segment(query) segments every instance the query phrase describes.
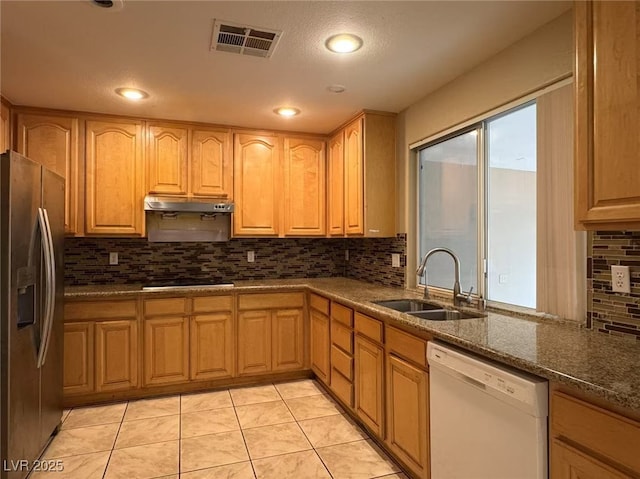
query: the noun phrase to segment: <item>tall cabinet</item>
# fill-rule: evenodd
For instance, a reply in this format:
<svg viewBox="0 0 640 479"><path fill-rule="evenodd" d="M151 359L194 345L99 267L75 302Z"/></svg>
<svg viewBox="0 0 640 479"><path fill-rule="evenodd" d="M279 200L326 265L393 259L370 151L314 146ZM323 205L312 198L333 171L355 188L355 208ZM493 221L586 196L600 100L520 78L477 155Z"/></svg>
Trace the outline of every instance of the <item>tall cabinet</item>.
<svg viewBox="0 0 640 479"><path fill-rule="evenodd" d="M640 128L640 88L637 79L640 74L640 61L636 51L640 48L640 4L636 2L589 2L574 2L576 53L575 76L576 127L575 132L575 216L576 224L589 229L612 230L640 228L640 173L639 162L640 138L637 133Z"/></svg>

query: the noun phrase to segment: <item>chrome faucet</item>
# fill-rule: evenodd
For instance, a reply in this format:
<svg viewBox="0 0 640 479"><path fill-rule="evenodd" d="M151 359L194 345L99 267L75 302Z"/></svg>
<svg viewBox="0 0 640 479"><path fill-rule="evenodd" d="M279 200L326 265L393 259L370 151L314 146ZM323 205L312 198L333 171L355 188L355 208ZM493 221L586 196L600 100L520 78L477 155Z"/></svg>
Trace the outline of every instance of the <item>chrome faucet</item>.
<svg viewBox="0 0 640 479"><path fill-rule="evenodd" d="M461 294L460 281L460 261L454 252L449 249L443 247L439 247L431 250L425 254L416 272L417 276L424 276L425 291L424 292L424 299L429 299L429 293L427 283L426 265L429 258L434 254L440 252L446 253L451 256L454 262L454 271L455 279L453 287L453 302L454 306L460 306L462 302L471 303L471 294L473 290L473 286L466 295Z"/></svg>

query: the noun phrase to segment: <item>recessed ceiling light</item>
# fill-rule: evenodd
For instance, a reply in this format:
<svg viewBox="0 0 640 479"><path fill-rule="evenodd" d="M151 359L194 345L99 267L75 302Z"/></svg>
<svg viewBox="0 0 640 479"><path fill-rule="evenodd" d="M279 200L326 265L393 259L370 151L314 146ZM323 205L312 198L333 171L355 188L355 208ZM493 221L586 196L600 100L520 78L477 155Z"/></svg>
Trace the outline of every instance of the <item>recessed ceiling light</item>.
<svg viewBox="0 0 640 479"><path fill-rule="evenodd" d="M273 112L283 117L289 118L298 115L300 112L300 110L296 108L290 107L282 107L275 109Z"/></svg>
<svg viewBox="0 0 640 479"><path fill-rule="evenodd" d="M327 90L333 93L341 93L345 91L347 89L344 86L335 84L336 85L329 85L331 86L327 87Z"/></svg>
<svg viewBox="0 0 640 479"><path fill-rule="evenodd" d="M325 43L326 48L335 53L350 53L356 51L361 48L363 44L363 40L359 37L353 34L347 33L334 35L328 38Z"/></svg>
<svg viewBox="0 0 640 479"><path fill-rule="evenodd" d="M147 98L150 95L144 91L138 89L132 88L118 88L114 91L119 95L127 99L135 101Z"/></svg>

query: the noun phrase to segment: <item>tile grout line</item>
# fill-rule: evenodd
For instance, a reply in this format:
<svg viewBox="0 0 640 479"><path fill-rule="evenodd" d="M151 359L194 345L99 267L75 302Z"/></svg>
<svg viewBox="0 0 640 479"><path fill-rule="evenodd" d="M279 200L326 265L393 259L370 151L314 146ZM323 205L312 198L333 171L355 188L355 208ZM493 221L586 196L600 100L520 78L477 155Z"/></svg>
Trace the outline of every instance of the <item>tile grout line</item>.
<svg viewBox="0 0 640 479"><path fill-rule="evenodd" d="M178 427L178 469L177 473L178 479L181 475L181 471L182 451L182 400L183 396L182 392L179 396L179 409L178 414L179 412Z"/></svg>
<svg viewBox="0 0 640 479"><path fill-rule="evenodd" d="M111 458L114 451L123 422L129 405L129 400L125 404L125 408L114 439L111 450L109 453L109 457L106 463L102 478L105 479Z"/></svg>
<svg viewBox="0 0 640 479"><path fill-rule="evenodd" d="M228 390L232 404L234 413L238 422L238 426L239 426L242 439L246 449L249 462L253 472L254 478L257 478L257 474L253 462L246 440L238 415L235 402L229 388Z"/></svg>

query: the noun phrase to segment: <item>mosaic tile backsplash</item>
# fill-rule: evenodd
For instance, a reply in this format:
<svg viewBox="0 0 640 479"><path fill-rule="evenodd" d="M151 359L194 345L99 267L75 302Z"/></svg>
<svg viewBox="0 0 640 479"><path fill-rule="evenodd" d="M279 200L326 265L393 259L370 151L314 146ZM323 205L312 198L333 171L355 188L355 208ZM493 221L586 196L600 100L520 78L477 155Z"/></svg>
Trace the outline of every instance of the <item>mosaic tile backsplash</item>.
<svg viewBox="0 0 640 479"><path fill-rule="evenodd" d="M598 231L588 235L587 281L588 287L587 326L604 333L615 335L624 335L640 340L640 231ZM630 267L631 293L625 294L611 291L611 265L625 265Z"/></svg>
<svg viewBox="0 0 640 479"><path fill-rule="evenodd" d="M65 238L65 285L72 286L95 284L131 284L167 281L182 278L220 282L230 282L236 280L345 276L390 286L404 286L404 268L391 268L391 253L400 253L402 267L406 260L406 240L403 235L396 238L368 239L282 239L276 238L254 239L235 239L222 243L150 243L145 239L103 238ZM119 265L109 265L109 252L118 252ZM255 251L255 262L247 263L247 251ZM345 262L345 248L350 250L350 260Z"/></svg>

